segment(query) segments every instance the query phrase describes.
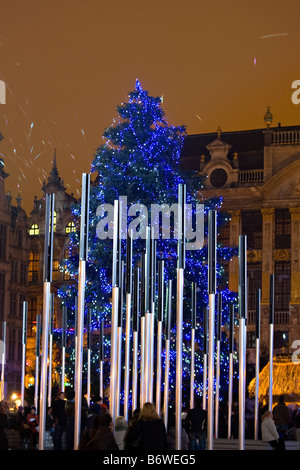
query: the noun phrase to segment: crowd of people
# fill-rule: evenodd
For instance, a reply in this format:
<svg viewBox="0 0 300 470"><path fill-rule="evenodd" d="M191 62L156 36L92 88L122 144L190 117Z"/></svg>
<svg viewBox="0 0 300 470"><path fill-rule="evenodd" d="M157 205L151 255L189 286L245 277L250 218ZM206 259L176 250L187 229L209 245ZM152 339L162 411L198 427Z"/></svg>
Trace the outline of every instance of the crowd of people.
<svg viewBox="0 0 300 470"><path fill-rule="evenodd" d="M121 416L117 416L113 422L108 407L99 396L94 396L89 408L86 400L83 395L81 410L81 434L79 450L124 450L129 452L140 451L166 451L175 449L175 406L170 406L168 414L167 429L163 420L157 412L154 404L146 403L139 409L134 410L128 422ZM75 404L75 395L72 390L66 395L60 391L48 409L46 420L46 431L51 438L53 450L74 450ZM285 450L284 440L291 437L289 433L292 428L294 433L293 439L300 440L300 410L297 404L292 411L286 406L283 395L272 411L262 412L260 429L261 439L269 444L270 448L277 450ZM20 407L12 417L9 413L5 402L0 402L0 450L9 450L9 444L6 433L9 428L19 432L21 444L21 448L37 449L39 433L39 418L34 406L30 406L26 403L24 407ZM193 408L182 413L181 440L181 450L205 450L207 435L207 412L202 407L202 399L196 396ZM232 411L231 426L233 439L238 431L238 407L235 403ZM226 431L226 414L220 408L220 438Z"/></svg>
<svg viewBox="0 0 300 470"><path fill-rule="evenodd" d="M275 405L272 411L268 410L263 414L261 426L262 436L262 440L268 443L273 450L285 450L285 440L292 437L298 441L300 441L300 409L298 405L294 406L292 410L289 409L284 400L284 396L280 395L278 404ZM292 431L294 435L290 435Z"/></svg>

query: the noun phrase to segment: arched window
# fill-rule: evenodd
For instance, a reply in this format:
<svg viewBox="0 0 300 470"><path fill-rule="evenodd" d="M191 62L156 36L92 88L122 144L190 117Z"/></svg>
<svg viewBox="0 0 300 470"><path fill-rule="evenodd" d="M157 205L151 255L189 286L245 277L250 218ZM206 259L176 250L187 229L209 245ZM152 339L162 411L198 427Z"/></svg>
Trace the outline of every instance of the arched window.
<svg viewBox="0 0 300 470"><path fill-rule="evenodd" d="M18 244L18 248L22 248L23 244L23 235L22 230L19 230L18 233L18 238L17 242Z"/></svg>
<svg viewBox="0 0 300 470"><path fill-rule="evenodd" d="M74 232L76 230L75 225L75 223L71 221L72 222L70 222L67 224L65 232L68 233Z"/></svg>
<svg viewBox="0 0 300 470"><path fill-rule="evenodd" d="M32 224L29 230L29 235L39 235L39 228L37 224Z"/></svg>

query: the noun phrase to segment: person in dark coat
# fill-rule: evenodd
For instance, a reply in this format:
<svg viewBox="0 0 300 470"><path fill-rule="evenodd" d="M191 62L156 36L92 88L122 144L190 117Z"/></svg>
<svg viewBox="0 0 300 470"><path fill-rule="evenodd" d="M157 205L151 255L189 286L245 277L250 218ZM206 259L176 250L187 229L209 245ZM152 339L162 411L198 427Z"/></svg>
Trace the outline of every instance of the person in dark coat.
<svg viewBox="0 0 300 470"><path fill-rule="evenodd" d="M274 407L272 412L276 427L281 439L284 439L286 431L287 433L289 426L291 422L291 418L289 410L287 406L284 401L284 397L282 394L279 398L279 400L278 404Z"/></svg>
<svg viewBox="0 0 300 470"><path fill-rule="evenodd" d="M159 451L163 451L167 450L167 436L164 423L157 413L153 404L148 402L143 405L138 419L131 429L130 440L131 440L130 444L131 450L133 449L143 451L151 451L155 450ZM128 444L128 437L127 435L125 451Z"/></svg>
<svg viewBox="0 0 300 470"><path fill-rule="evenodd" d="M9 446L7 437L8 421L6 411L4 406L1 402L0 405L0 450L8 450Z"/></svg>
<svg viewBox="0 0 300 470"><path fill-rule="evenodd" d="M113 432L112 418L109 413L105 413L100 415L96 418L96 432L92 443L86 447L86 450L120 450L115 440Z"/></svg>
<svg viewBox="0 0 300 470"><path fill-rule="evenodd" d="M67 416L65 406L65 397L64 392L59 392L59 393L56 399L53 403L52 411L54 423L54 428L53 441L55 450L62 450L62 436L66 426L67 422Z"/></svg>
<svg viewBox="0 0 300 470"><path fill-rule="evenodd" d="M70 390L67 395L67 399L66 412L67 416L66 433L66 449L69 450L74 450L74 440L75 418L75 392L72 390Z"/></svg>
<svg viewBox="0 0 300 470"><path fill-rule="evenodd" d="M202 409L202 403L200 398L196 396L195 401L195 407L189 410L186 417L185 422L185 428L190 440L190 450L205 450L206 446L207 422L207 411Z"/></svg>
<svg viewBox="0 0 300 470"><path fill-rule="evenodd" d="M21 440L21 442L24 447L28 447L28 443L30 442L30 429L26 418L25 411L24 407L20 406L19 407L15 417L15 425L14 429L19 432Z"/></svg>
<svg viewBox="0 0 300 470"><path fill-rule="evenodd" d="M125 451L135 450L134 449L135 428L135 425L139 418L140 413L140 409L138 408L134 410L132 415L129 421L128 427L125 434L124 439L124 447Z"/></svg>

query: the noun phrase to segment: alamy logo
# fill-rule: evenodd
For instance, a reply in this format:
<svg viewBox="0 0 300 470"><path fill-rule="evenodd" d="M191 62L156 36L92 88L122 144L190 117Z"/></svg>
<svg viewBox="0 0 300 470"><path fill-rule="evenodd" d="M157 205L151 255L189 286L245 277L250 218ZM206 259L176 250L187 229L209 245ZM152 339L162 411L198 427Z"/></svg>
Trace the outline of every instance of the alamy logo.
<svg viewBox="0 0 300 470"><path fill-rule="evenodd" d="M295 350L292 355L292 362L295 364L299 364L300 362L300 340L294 340L292 344L292 349L299 348Z"/></svg>
<svg viewBox="0 0 300 470"><path fill-rule="evenodd" d="M150 220L151 238L164 240L181 238L181 234L179 230L179 204L173 204L170 206L167 204L151 204ZM146 239L147 228L149 225L149 215L147 207L141 203L131 204L128 209L126 195L119 198L121 202L121 238L126 239L128 233L134 241L139 238ZM185 204L186 220L185 233L187 250L198 250L202 248L204 243L204 204L196 204L193 212L193 204ZM98 206L96 212L96 216L100 218L96 230L98 238L102 240L109 238L113 240L114 228L114 205L105 203ZM128 217L132 219L127 227Z"/></svg>
<svg viewBox="0 0 300 470"><path fill-rule="evenodd" d="M6 86L4 81L0 80L0 104L6 104Z"/></svg>
<svg viewBox="0 0 300 470"><path fill-rule="evenodd" d="M292 103L296 105L298 105L300 102L300 80L294 80L292 83L291 87L292 89L296 89L297 90L293 92L291 96Z"/></svg>

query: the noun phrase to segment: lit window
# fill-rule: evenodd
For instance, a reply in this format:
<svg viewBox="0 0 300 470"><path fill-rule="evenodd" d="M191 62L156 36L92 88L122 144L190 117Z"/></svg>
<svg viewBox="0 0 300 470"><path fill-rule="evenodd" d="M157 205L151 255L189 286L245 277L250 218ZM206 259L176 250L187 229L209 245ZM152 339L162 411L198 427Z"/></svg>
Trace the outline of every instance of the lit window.
<svg viewBox="0 0 300 470"><path fill-rule="evenodd" d="M53 259L53 264L52 275L52 279L53 281L57 281L59 276L58 274L59 272L59 261L56 257L56 259Z"/></svg>
<svg viewBox="0 0 300 470"><path fill-rule="evenodd" d="M76 230L74 222L69 222L66 227L66 233L70 233L75 231Z"/></svg>
<svg viewBox="0 0 300 470"><path fill-rule="evenodd" d="M29 282L38 282L39 278L39 253L35 252L30 252L29 256L29 260L28 277Z"/></svg>
<svg viewBox="0 0 300 470"><path fill-rule="evenodd" d="M32 224L32 225L29 230L29 235L39 235L39 228L37 224Z"/></svg>

